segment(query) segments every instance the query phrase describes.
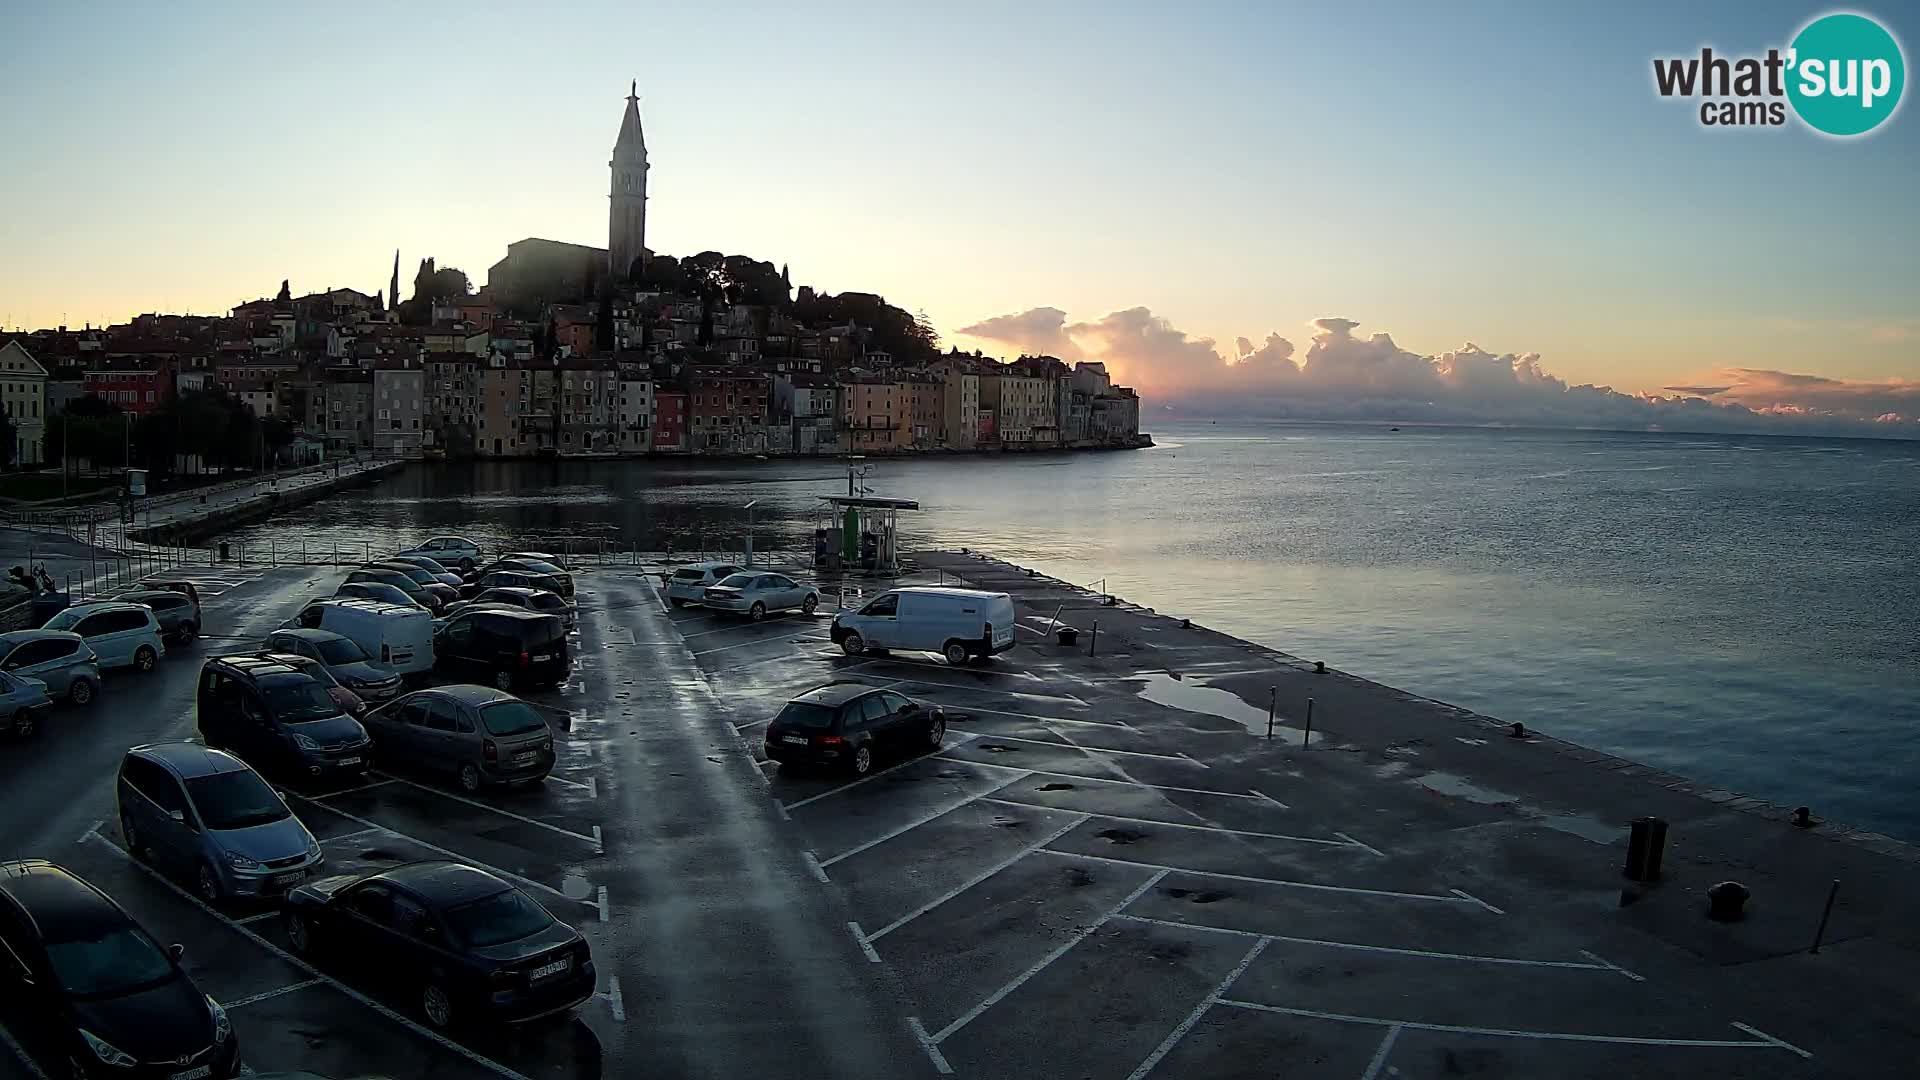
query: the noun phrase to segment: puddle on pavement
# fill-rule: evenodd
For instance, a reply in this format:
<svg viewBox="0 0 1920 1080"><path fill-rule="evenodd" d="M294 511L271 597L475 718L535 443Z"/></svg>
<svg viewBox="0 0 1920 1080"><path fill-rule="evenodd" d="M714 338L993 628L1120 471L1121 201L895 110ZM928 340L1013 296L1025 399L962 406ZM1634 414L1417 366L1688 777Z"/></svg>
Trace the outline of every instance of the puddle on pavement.
<svg viewBox="0 0 1920 1080"><path fill-rule="evenodd" d="M1142 699L1174 709L1216 716L1236 722L1253 734L1265 738L1267 733L1268 715L1266 708L1254 707L1232 692L1176 678L1163 672L1139 676L1146 683L1137 693ZM1297 729L1281 726L1288 718L1284 714L1276 716L1274 739L1292 745L1301 745L1303 732ZM1324 736L1316 731L1312 736L1312 743L1319 744Z"/></svg>
<svg viewBox="0 0 1920 1080"><path fill-rule="evenodd" d="M362 851L360 857L367 861L390 862L397 862L402 861L402 857L398 854L382 848L369 848Z"/></svg>
<svg viewBox="0 0 1920 1080"><path fill-rule="evenodd" d="M1520 802L1519 796L1481 787L1458 775L1441 772L1434 772L1417 777L1413 782L1437 793L1479 804L1488 805L1508 804Z"/></svg>
<svg viewBox="0 0 1920 1080"><path fill-rule="evenodd" d="M1001 753L1016 752L1018 748L1014 747L995 743L985 743L980 745L980 749L990 753Z"/></svg>
<svg viewBox="0 0 1920 1080"><path fill-rule="evenodd" d="M1067 886L1071 888L1081 888L1090 885L1094 879L1088 871L1076 867L1074 868L1066 868L1063 875Z"/></svg>
<svg viewBox="0 0 1920 1080"><path fill-rule="evenodd" d="M1199 904L1212 904L1231 897L1232 893L1222 890L1192 890L1184 888L1169 888L1162 891L1168 896L1177 899L1185 899L1192 903Z"/></svg>
<svg viewBox="0 0 1920 1080"><path fill-rule="evenodd" d="M1015 829L1022 828L1026 825L1025 821L1016 818L1001 816L996 816L989 824L992 828L1009 829Z"/></svg>
<svg viewBox="0 0 1920 1080"><path fill-rule="evenodd" d="M1390 760L1375 768L1376 775L1383 779L1390 779L1407 771L1411 767L1409 762L1402 760Z"/></svg>
<svg viewBox="0 0 1920 1080"><path fill-rule="evenodd" d="M575 873L569 873L563 878L560 888L561 893L571 899L584 900L593 894L593 886L585 877Z"/></svg>
<svg viewBox="0 0 1920 1080"><path fill-rule="evenodd" d="M1549 828L1574 835L1598 844L1611 845L1619 842L1623 835L1624 827L1607 823L1594 818L1580 815L1545 815L1538 819L1539 823Z"/></svg>
<svg viewBox="0 0 1920 1080"><path fill-rule="evenodd" d="M1074 789L1074 784L1063 782L1052 782L1038 786L1036 791L1053 791L1070 790Z"/></svg>
<svg viewBox="0 0 1920 1080"><path fill-rule="evenodd" d="M1131 845L1147 837L1147 833L1136 830L1121 828L1110 828L1098 831L1095 835L1113 844L1126 845Z"/></svg>

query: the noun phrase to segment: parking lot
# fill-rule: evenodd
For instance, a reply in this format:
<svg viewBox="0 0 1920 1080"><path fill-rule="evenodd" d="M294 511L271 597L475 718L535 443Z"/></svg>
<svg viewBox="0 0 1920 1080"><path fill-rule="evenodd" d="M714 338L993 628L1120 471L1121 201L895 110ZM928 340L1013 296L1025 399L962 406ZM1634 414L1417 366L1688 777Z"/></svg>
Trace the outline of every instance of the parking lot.
<svg viewBox="0 0 1920 1080"><path fill-rule="evenodd" d="M1295 758L1275 768L1253 766L1254 740L1233 716L1182 711L1144 699L1140 681L1114 677L1047 641L1045 618L1022 617L1019 648L980 666L951 667L924 653L846 659L825 638L832 597L819 615L748 624L688 608L672 614L818 871L818 879L847 899L849 938L903 985L914 1030L939 1071L973 1076L1238 1077L1250 1074L1356 1078L1430 1076L1807 1075L1809 1051L1691 1000L1635 969L1638 945L1593 939L1524 898L1495 894L1447 853L1447 832L1476 824L1471 814L1408 833L1425 808L1366 802L1313 791L1314 806L1291 804L1310 790ZM883 764L865 780L780 767L763 759L760 731L786 698L834 678L885 686L946 709L949 731L942 749ZM1248 664L1232 651L1187 648L1182 670L1225 674Z"/></svg>
<svg viewBox="0 0 1920 1080"><path fill-rule="evenodd" d="M514 880L590 939L600 971L599 995L575 1014L520 1028L441 1035L425 1027L414 1002L324 958L311 965L290 955L272 907L207 906L125 854L113 817L111 774L127 744L193 734L193 679L201 658L251 644L339 578L337 570L196 570L208 612L206 637L147 676L114 675L92 713L56 712L41 743L4 747L0 772L21 839L0 855L50 857L104 887L163 942L183 942L190 973L230 1010L251 1071L303 1068L328 1076L871 1076L1318 1077L1807 1075L1821 1046L1691 993L1671 954L1565 914L1593 897L1520 888L1480 859L1493 810L1417 798L1406 785L1321 783L1351 755L1275 754L1226 709L1179 709L1143 697L1141 677L1047 643L1044 620L1023 609L1019 648L983 665L956 668L918 653L845 659L826 638L838 592L824 589L821 613L756 622L664 605L654 580L634 570L580 573L574 675L561 690L530 695L556 727L556 773L534 789L463 796L433 779L381 772L342 788L290 791L292 806L323 843L329 872L359 872L420 858L457 858ZM949 730L941 749L885 761L866 779L773 767L760 752L760 729L789 696L836 677L889 687L945 709ZM1245 671L1249 658L1224 647L1192 645L1180 655L1188 679ZM0 1078L55 1075L33 1058L31 1033L7 1022Z"/></svg>

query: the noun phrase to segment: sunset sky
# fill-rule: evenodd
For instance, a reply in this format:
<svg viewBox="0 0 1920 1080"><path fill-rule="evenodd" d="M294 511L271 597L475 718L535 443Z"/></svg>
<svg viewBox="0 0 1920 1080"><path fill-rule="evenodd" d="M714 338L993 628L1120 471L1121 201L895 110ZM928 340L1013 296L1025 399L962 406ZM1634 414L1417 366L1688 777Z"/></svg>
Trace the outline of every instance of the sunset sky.
<svg viewBox="0 0 1920 1080"><path fill-rule="evenodd" d="M1311 319L1349 320L1421 357L1476 344L1493 354L1537 354L1546 373L1634 392L1734 385L1749 371L1818 375L1899 401L1920 397L1920 121L1909 107L1867 139L1829 141L1800 128L1705 131L1690 104L1654 95L1649 60L1699 51L1762 52L1826 9L1802 4L1234 4L666 5L625 2L541 9L510 5L51 5L8 8L0 119L0 319L7 327L116 322L142 310L217 312L278 287L382 289L396 246L407 278L423 255L468 271L478 286L509 242L533 235L604 246L608 157L629 79L638 78L651 161L649 245L672 255L713 248L791 264L796 284L871 291L927 314L950 342L1009 356L1029 342L957 331L1039 308L1057 309L1080 356L1109 359L1136 382L1176 390L1182 368L1116 343L1109 317L1144 308L1148 348L1209 338L1227 356L1278 333L1302 359L1317 333ZM1893 7L1882 21L1909 43L1920 25Z"/></svg>

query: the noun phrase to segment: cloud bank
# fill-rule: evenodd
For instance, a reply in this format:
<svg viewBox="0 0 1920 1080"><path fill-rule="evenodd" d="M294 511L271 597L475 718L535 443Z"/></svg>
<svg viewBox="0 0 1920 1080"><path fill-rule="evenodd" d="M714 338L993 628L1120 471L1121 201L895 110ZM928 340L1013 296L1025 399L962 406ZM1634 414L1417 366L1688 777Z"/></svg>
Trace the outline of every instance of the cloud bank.
<svg viewBox="0 0 1920 1080"><path fill-rule="evenodd" d="M1852 381L1752 368L1728 368L1712 374L1710 383L1670 386L1662 394L1628 394L1589 384L1573 385L1547 372L1538 353L1492 353L1473 343L1429 357L1400 348L1387 333L1357 334L1360 324L1345 318L1316 318L1304 354L1276 332L1259 342L1240 336L1225 350L1211 338L1190 336L1144 306L1115 311L1096 321L1071 322L1059 308L1040 307L963 326L957 333L1067 360L1102 361L1117 381L1138 387L1149 408L1170 407L1190 412L1305 419L1378 420L1710 431L1758 431L1920 438L1920 380Z"/></svg>

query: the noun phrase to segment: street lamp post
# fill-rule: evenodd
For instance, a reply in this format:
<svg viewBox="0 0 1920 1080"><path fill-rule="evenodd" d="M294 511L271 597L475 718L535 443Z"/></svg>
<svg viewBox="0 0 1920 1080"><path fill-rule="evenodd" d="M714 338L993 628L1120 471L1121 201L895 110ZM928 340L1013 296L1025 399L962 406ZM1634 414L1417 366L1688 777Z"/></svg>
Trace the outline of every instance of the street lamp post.
<svg viewBox="0 0 1920 1080"><path fill-rule="evenodd" d="M745 563L748 568L753 567L753 510L759 500L755 499L746 504L744 508L747 512L748 522L745 545Z"/></svg>

